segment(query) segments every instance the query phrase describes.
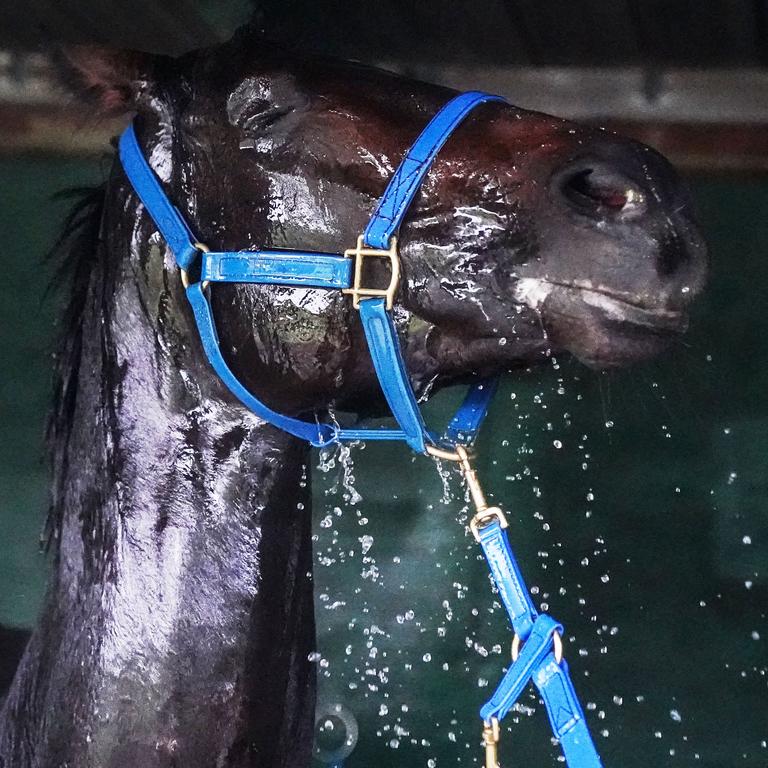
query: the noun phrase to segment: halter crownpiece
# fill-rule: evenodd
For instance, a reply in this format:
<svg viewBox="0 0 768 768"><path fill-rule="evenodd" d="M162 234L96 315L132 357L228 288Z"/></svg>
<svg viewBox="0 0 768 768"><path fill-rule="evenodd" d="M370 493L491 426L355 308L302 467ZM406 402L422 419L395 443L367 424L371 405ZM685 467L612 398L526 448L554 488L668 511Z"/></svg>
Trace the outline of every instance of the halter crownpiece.
<svg viewBox="0 0 768 768"><path fill-rule="evenodd" d="M139 146L133 125L127 128L119 140L119 156L128 179L174 255L207 359L223 382L244 405L267 422L318 447L356 440L402 440L417 452L457 463L468 487L476 512L469 525L482 549L514 630L513 661L492 697L480 710L487 768L496 768L500 723L531 680L544 700L552 728L570 768L602 768L562 656L562 626L549 616L537 612L508 542L506 517L498 507L489 508L466 449L473 442L497 388L497 379L480 381L470 389L441 439L426 428L409 380L391 312L400 277L400 266L396 235L410 205L439 150L457 127L476 106L488 102L506 102L502 97L476 91L459 94L439 110L406 153L356 245L342 254L289 250L212 251L199 242L176 207L170 201ZM359 312L378 381L399 429L341 428L333 424L309 422L275 412L243 386L226 363L221 352L208 293L209 285L222 282L263 284L340 290L349 295ZM363 262L367 258L387 259L391 275L386 288L363 285ZM192 269L199 270L199 279L190 279Z"/></svg>

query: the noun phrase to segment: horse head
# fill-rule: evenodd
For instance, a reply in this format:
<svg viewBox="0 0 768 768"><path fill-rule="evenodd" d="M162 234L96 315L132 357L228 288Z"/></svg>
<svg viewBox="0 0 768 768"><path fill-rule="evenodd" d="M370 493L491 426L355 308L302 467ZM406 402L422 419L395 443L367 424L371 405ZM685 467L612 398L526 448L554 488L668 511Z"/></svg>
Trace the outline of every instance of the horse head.
<svg viewBox="0 0 768 768"><path fill-rule="evenodd" d="M653 356L686 328L687 310L704 282L706 250L694 222L689 196L671 165L651 148L603 131L504 104L492 103L479 108L443 147L407 217L398 240L403 269L396 318L416 391L545 359L565 350L595 368L613 367ZM129 85L148 153L201 240L218 249L281 247L338 252L354 244L401 156L432 114L451 97L451 92L372 69L331 61L293 59L248 35L177 61L153 59ZM381 402L360 327L347 297L315 290L279 287L217 286L213 300L223 345L236 372L248 386L285 410L298 412L331 404L344 408L369 410Z"/></svg>

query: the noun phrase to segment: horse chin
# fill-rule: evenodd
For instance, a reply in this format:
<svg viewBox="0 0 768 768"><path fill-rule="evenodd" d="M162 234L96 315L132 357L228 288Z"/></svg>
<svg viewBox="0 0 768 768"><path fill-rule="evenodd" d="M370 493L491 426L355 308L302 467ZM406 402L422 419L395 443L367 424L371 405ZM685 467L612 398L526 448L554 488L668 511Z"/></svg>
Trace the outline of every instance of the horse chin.
<svg viewBox="0 0 768 768"><path fill-rule="evenodd" d="M541 308L543 322L553 347L566 350L582 363L593 369L603 369L623 367L655 357L675 343L688 327L688 316L685 311L660 304L651 305L629 300L625 297L605 292L561 286L551 293Z"/></svg>

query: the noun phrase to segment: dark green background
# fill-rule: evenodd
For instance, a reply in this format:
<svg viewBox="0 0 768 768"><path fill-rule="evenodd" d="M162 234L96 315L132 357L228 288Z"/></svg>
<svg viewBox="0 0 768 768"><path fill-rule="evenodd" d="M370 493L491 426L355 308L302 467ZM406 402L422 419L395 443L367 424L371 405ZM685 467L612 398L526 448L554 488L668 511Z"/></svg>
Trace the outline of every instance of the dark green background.
<svg viewBox="0 0 768 768"><path fill-rule="evenodd" d="M765 288L768 283L768 181L696 178L691 181L714 258L709 294L698 306L691 334L663 360L619 373L597 374L565 359L510 380L500 393L480 443L480 472L494 499L509 511L511 540L536 599L566 625L566 653L599 748L607 766L768 766L768 712L766 599L768 595L768 493L765 464L768 453L768 351ZM315 478L316 585L322 698L343 703L358 719L362 737L347 766L468 766L479 757L477 711L508 663L509 628L491 590L474 542L464 532L465 504L455 476L445 486L432 463L396 446L371 445L355 450L346 470L362 499L353 504L338 455ZM104 161L7 157L0 160L2 254L4 273L0 328L3 365L0 380L0 624L31 627L39 607L47 565L37 546L45 512L46 472L41 458L56 300L43 297L51 271L40 263L68 205L50 200L54 190L102 178ZM542 708L528 695L503 739L502 765L557 765ZM433 420L444 419L457 394L445 393L428 406Z"/></svg>

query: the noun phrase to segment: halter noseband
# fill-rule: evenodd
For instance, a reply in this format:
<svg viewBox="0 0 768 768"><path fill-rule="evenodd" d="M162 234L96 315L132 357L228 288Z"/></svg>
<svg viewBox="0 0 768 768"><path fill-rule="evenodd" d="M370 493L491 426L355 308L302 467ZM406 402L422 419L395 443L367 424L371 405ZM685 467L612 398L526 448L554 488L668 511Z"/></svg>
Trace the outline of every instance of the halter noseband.
<svg viewBox="0 0 768 768"><path fill-rule="evenodd" d="M407 210L441 147L464 118L479 104L505 101L502 97L480 92L466 92L450 100L432 119L412 145L390 181L356 247L339 254L286 250L252 250L214 253L196 239L178 209L172 204L140 149L132 124L121 136L118 153L126 175L174 255L207 358L222 381L245 406L266 421L318 447L356 440L403 440L415 451L458 463L477 509L469 527L481 546L514 629L513 661L491 699L480 709L487 768L496 768L500 720L510 711L530 680L535 684L544 700L554 735L560 742L569 768L601 768L601 762L593 744L562 654L562 626L549 616L537 612L511 550L506 532L507 522L500 508L488 506L466 449L473 442L495 392L498 379L480 381L472 386L441 439L426 428L407 374L391 312L399 280L400 269L396 235ZM248 391L229 368L221 353L207 289L209 284L222 282L263 284L340 290L351 295L354 307L358 309L378 380L399 429L355 429L305 421L277 413ZM364 258L386 258L392 270L387 288L373 288L362 285ZM189 272L199 268L199 278L191 282Z"/></svg>

